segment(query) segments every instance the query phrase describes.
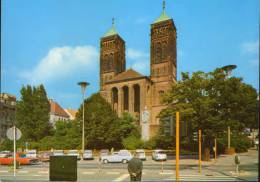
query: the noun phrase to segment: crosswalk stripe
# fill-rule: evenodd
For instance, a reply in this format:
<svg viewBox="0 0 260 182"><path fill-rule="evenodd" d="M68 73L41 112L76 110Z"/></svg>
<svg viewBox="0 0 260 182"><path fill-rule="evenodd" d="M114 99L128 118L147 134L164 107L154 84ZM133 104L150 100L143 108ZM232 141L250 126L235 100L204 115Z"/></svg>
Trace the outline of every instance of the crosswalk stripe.
<svg viewBox="0 0 260 182"><path fill-rule="evenodd" d="M40 171L37 173L42 174L48 174L50 172L48 171Z"/></svg>
<svg viewBox="0 0 260 182"><path fill-rule="evenodd" d="M28 171L18 171L18 173L28 173Z"/></svg>
<svg viewBox="0 0 260 182"><path fill-rule="evenodd" d="M120 174L120 172L108 172L105 174Z"/></svg>

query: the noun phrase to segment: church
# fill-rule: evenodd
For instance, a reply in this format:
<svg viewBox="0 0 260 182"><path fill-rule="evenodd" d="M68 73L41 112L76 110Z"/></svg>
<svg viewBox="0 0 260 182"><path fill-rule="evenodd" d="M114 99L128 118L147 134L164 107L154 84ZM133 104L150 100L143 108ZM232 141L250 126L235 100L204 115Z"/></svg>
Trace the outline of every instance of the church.
<svg viewBox="0 0 260 182"><path fill-rule="evenodd" d="M166 106L160 102L160 95L161 95L171 88L172 84L176 83L177 71L177 63L176 40L177 39L176 28L173 19L168 16L165 11L165 2L163 2L163 10L160 16L151 24L150 31L150 75L143 75L132 69L126 70L125 47L125 41L116 30L113 21L111 29L100 39L100 92L102 97L106 99L117 113L119 117L125 112L129 113L138 120L142 129L142 139L147 140L158 133L160 118L159 120L158 115L162 109L166 108ZM142 118L142 114L145 110L148 114L148 120L146 123Z"/></svg>

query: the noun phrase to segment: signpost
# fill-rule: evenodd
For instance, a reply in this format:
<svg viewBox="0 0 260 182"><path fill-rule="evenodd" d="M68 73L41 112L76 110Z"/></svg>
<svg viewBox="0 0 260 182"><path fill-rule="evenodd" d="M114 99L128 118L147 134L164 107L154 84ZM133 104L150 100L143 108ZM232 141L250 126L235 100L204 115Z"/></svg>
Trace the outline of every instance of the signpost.
<svg viewBox="0 0 260 182"><path fill-rule="evenodd" d="M9 139L14 141L13 144L14 150L13 154L14 158L13 163L14 167L14 171L13 172L15 178L16 176L16 140L19 140L21 138L21 134L22 135L20 130L14 125L13 127L8 129L6 134L8 138Z"/></svg>
<svg viewBox="0 0 260 182"><path fill-rule="evenodd" d="M217 140L216 137L214 141L215 141L214 153L215 151L215 160L216 162L217 154Z"/></svg>
<svg viewBox="0 0 260 182"><path fill-rule="evenodd" d="M230 147L230 127L228 125L228 150Z"/></svg>
<svg viewBox="0 0 260 182"><path fill-rule="evenodd" d="M176 112L176 181L179 181L179 112Z"/></svg>
<svg viewBox="0 0 260 182"><path fill-rule="evenodd" d="M201 130L199 130L199 173L201 173Z"/></svg>

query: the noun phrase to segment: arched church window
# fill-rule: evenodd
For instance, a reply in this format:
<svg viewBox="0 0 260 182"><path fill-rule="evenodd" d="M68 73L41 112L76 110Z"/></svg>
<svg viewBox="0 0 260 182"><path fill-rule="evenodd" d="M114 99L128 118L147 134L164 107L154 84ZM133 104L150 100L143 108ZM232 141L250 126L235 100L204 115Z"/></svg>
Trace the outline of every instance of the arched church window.
<svg viewBox="0 0 260 182"><path fill-rule="evenodd" d="M105 71L109 70L109 63L108 54L105 54L104 58L104 62L105 68L104 69Z"/></svg>
<svg viewBox="0 0 260 182"><path fill-rule="evenodd" d="M165 40L162 44L162 59L165 59L167 56L167 43Z"/></svg>
<svg viewBox="0 0 260 182"><path fill-rule="evenodd" d="M109 58L109 69L110 71L113 67L113 55L114 54L110 53Z"/></svg>
<svg viewBox="0 0 260 182"><path fill-rule="evenodd" d="M155 56L156 54L155 59L155 63L160 63L161 62L162 54L162 50L161 43L160 42L156 44L156 52Z"/></svg>

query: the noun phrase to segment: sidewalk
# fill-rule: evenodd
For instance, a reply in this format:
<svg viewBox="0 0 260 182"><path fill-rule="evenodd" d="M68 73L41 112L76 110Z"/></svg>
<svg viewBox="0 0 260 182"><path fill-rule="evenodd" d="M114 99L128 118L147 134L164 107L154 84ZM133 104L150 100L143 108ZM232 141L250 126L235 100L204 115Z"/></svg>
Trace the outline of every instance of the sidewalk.
<svg viewBox="0 0 260 182"><path fill-rule="evenodd" d="M236 173L235 170L236 168L234 160L235 155L220 155L217 159L217 161L212 163L213 164L208 167L208 170L215 171L224 174L228 176L237 176L241 179L246 180L254 180L254 181L258 179L258 151L255 149L249 149L248 152L242 153L238 153L238 154L240 158L239 173Z"/></svg>

